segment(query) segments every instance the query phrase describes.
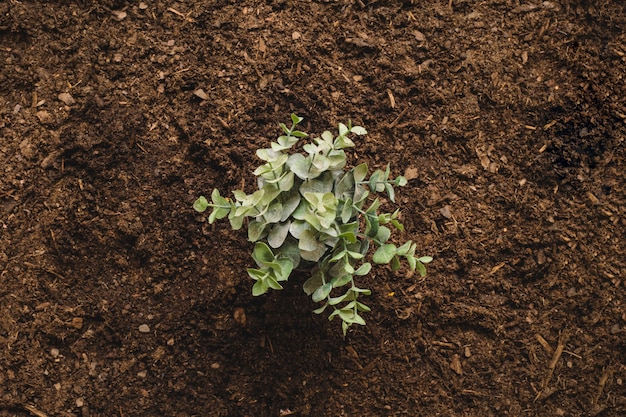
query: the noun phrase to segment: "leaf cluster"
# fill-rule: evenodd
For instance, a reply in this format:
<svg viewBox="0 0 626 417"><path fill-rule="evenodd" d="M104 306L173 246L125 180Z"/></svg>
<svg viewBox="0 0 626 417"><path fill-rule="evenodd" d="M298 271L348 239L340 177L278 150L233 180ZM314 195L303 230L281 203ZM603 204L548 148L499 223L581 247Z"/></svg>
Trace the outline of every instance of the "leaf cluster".
<svg viewBox="0 0 626 417"><path fill-rule="evenodd" d="M336 137L329 130L303 145L301 153L292 150L300 139L309 137L306 133L297 130L297 126L303 119L292 113L290 128L280 123L283 133L269 148L257 150L256 155L264 162L253 172L257 179L257 190L251 194L238 190L233 192L234 199L224 198L217 189L213 189L210 202L203 196L198 198L192 207L201 213L210 208L209 223L228 217L233 230L241 229L247 219L248 240L256 242L252 255L257 267L248 269L248 274L255 282L252 289L253 295L262 295L270 289L280 289L295 268L304 267L311 271L311 276L304 284L304 290L316 302L324 304L314 312L320 313L331 307L330 319L341 318L344 335L351 324L366 324L360 313L371 310L359 299L360 295L369 295L371 290L357 287L355 278L370 273L372 264L366 260L372 248L371 261L376 264L390 264L394 271L401 267L401 258L405 259L409 267L422 275L426 274L425 264L431 261L431 257L415 257L416 245L411 240L399 246L389 242L393 229L403 231L404 227L399 221L399 210L392 213L379 213L381 200L375 194L382 193L395 203L395 187L406 185L407 181L402 175L390 180L390 168L376 170L368 177L368 165L363 163L346 171L346 149L356 145L349 136L367 134L363 127L340 123Z"/></svg>

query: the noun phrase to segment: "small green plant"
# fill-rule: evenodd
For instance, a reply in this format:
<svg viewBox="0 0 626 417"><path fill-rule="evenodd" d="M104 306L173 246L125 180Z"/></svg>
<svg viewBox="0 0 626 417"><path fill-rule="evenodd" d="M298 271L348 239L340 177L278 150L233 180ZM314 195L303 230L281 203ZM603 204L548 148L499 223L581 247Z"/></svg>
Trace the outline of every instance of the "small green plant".
<svg viewBox="0 0 626 417"><path fill-rule="evenodd" d="M313 311L318 314L331 307L330 319L340 317L344 335L351 324L366 324L360 313L371 309L360 300L360 295L371 295L371 290L357 287L356 278L370 273L372 265L367 260L372 246L371 261L376 264L390 264L393 271L401 267L400 258L404 258L410 268L424 276L431 256L415 257L416 245L411 240L399 246L389 242L392 227L403 232L404 228L398 219L399 209L392 213L379 213L380 199L370 197L371 193L385 193L391 202L395 202L394 186L404 186L408 181L400 175L391 181L389 164L385 170L377 170L367 179L368 165L363 163L347 171L345 148L355 147L350 135L366 135L364 127L339 124L338 137L327 131L301 147L304 152L290 152L299 139L309 136L295 127L304 119L291 114L292 126L280 125L284 133L267 149L258 149L256 155L265 162L253 172L258 179L258 190L249 195L239 189L233 192L234 200L221 196L219 190L213 189L210 203L203 195L197 199L193 206L196 211L203 212L210 207L209 223L228 217L233 230L241 229L247 219L248 240L255 243L252 256L258 267L248 269L248 274L255 282L252 288L253 295L259 296L271 289L282 289L281 282L288 280L293 270L299 267L310 272L310 277L304 284L304 291L323 306Z"/></svg>

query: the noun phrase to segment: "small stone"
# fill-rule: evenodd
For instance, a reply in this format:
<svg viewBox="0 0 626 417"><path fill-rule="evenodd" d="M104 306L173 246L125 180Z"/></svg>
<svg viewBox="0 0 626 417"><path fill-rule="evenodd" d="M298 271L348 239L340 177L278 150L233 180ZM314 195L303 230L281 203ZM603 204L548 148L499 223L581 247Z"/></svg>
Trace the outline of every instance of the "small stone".
<svg viewBox="0 0 626 417"><path fill-rule="evenodd" d="M292 40L297 40L301 38L301 34L299 32L295 31L292 34Z"/></svg>
<svg viewBox="0 0 626 417"><path fill-rule="evenodd" d="M58 96L58 99L68 106L75 104L76 101L75 100L72 96L72 95L66 92L62 93L61 92Z"/></svg>
<svg viewBox="0 0 626 417"><path fill-rule="evenodd" d="M138 5L139 9L144 10L148 8L148 5L144 2L140 2Z"/></svg>
<svg viewBox="0 0 626 417"><path fill-rule="evenodd" d="M84 399L82 397L78 397L75 402L77 407L83 407L85 403Z"/></svg>
<svg viewBox="0 0 626 417"><path fill-rule="evenodd" d="M445 218L450 219L452 218L451 209L449 205L446 205L440 209L440 212Z"/></svg>
<svg viewBox="0 0 626 417"><path fill-rule="evenodd" d="M35 113L36 116L42 124L49 124L53 122L53 118L48 111L42 110Z"/></svg>
<svg viewBox="0 0 626 417"><path fill-rule="evenodd" d="M50 355L54 358L55 358L59 357L60 353L59 349L55 348L52 348L50 351Z"/></svg>
<svg viewBox="0 0 626 417"><path fill-rule="evenodd" d="M194 95L198 97L203 100L207 100L208 99L208 95L205 93L203 89L198 89L194 91Z"/></svg>
<svg viewBox="0 0 626 417"><path fill-rule="evenodd" d="M55 382L54 387L57 391L60 391L61 387L61 384L60 383L56 383Z"/></svg>
<svg viewBox="0 0 626 417"><path fill-rule="evenodd" d="M209 366L213 369L218 369L220 368L220 364L216 362L213 363Z"/></svg>
<svg viewBox="0 0 626 417"><path fill-rule="evenodd" d="M174 338L170 338L167 342L168 347L169 346L173 346L175 344L175 340Z"/></svg>
<svg viewBox="0 0 626 417"><path fill-rule="evenodd" d="M149 333L150 331L150 327L146 324L141 324L138 329L140 333Z"/></svg>
<svg viewBox="0 0 626 417"><path fill-rule="evenodd" d="M421 32L417 30L413 31L414 38L419 42L425 42L426 40L426 39L425 35Z"/></svg>
<svg viewBox="0 0 626 417"><path fill-rule="evenodd" d="M141 378L145 378L147 376L147 372L146 370L142 370L137 373L137 376Z"/></svg>

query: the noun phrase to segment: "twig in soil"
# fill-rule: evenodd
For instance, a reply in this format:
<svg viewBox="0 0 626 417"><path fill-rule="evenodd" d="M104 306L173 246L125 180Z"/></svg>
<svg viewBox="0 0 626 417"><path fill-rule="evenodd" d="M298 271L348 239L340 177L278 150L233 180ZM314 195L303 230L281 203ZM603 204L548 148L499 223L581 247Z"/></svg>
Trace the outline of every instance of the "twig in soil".
<svg viewBox="0 0 626 417"><path fill-rule="evenodd" d="M29 412L33 415L39 417L48 417L47 414L44 413L35 408L34 406L26 404L27 405L23 405L23 408Z"/></svg>
<svg viewBox="0 0 626 417"><path fill-rule="evenodd" d="M405 116L408 111L410 107L410 105L400 112L400 113L392 122L388 124L388 128L394 128L402 118L403 117Z"/></svg>
<svg viewBox="0 0 626 417"><path fill-rule="evenodd" d="M605 386L608 379L612 372L608 369L606 369L600 379L598 385L597 391L591 402L592 409L594 409L598 408L598 402L601 396Z"/></svg>
<svg viewBox="0 0 626 417"><path fill-rule="evenodd" d="M558 344L555 350L551 360L548 366L548 373L543 381L541 389L536 396L534 400L535 401L542 397L546 398L555 391L548 390L548 386L552 377L557 364L563 352L567 338L567 336L562 332L559 337Z"/></svg>

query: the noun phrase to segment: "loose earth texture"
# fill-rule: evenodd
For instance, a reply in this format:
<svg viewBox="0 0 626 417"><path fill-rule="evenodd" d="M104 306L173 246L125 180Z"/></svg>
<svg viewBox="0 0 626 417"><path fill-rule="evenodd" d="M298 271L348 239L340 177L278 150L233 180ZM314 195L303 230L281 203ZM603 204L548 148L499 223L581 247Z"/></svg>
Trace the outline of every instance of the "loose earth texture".
<svg viewBox="0 0 626 417"><path fill-rule="evenodd" d="M578 1L570 0L348 0L64 1L4 0L0 10L0 416L626 416L626 30L626 4L621 0ZM434 256L427 277L376 267L362 285L373 290L366 326L353 326L344 339L338 322L311 313L315 306L300 288L306 276L294 276L284 290L253 298L246 268L253 264L245 231L233 232L226 221L211 226L191 208L194 199L213 190L254 189L255 151L277 137L292 111L305 118L302 128L316 135L350 119L370 131L349 154L350 163L368 162L372 170L392 164L392 176L406 175L410 183L396 192L406 230L398 239L418 241L418 254Z"/></svg>

